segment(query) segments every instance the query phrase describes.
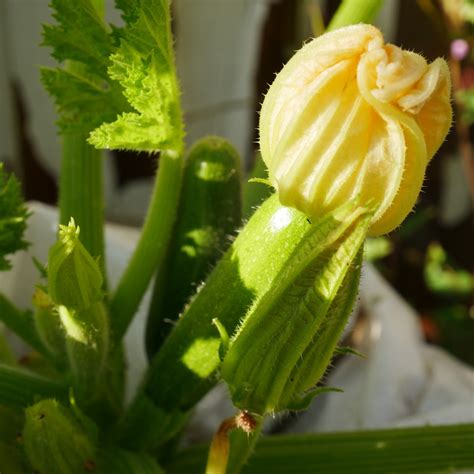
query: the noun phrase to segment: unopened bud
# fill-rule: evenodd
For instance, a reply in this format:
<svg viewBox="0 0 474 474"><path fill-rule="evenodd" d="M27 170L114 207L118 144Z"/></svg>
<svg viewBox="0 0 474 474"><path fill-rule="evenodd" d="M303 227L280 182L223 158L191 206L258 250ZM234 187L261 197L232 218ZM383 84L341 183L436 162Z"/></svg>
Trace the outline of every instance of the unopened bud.
<svg viewBox="0 0 474 474"><path fill-rule="evenodd" d="M316 385L326 370L348 318L357 292L360 269L361 248L373 214L350 203L319 219L311 236L302 242L272 289L250 308L240 327L232 338L221 368L222 377L228 384L234 404L243 410L261 415L281 410L302 408L310 389Z"/></svg>
<svg viewBox="0 0 474 474"><path fill-rule="evenodd" d="M64 407L54 400L46 399L26 409L25 414L25 425L23 433L24 449L31 466L39 472L53 474L83 474L88 471L90 466L94 464L96 455L95 438L92 422L84 424L84 419L79 419L73 411Z"/></svg>
<svg viewBox="0 0 474 474"><path fill-rule="evenodd" d="M452 118L449 71L446 62L439 58L429 65L422 56L385 43L381 32L373 26L360 24L341 28L318 37L299 50L277 76L263 102L260 120L260 143L262 156L269 170L270 181L278 192L282 204L294 207L311 216L320 216L357 197L362 205L372 203L377 208L369 231L373 235L387 233L399 225L413 207L421 188L427 164L442 143L450 127Z"/></svg>
<svg viewBox="0 0 474 474"><path fill-rule="evenodd" d="M57 304L76 309L85 309L102 298L102 288L103 278L98 264L81 243L79 239L79 228L75 226L74 220L72 218L68 226L60 226L58 241L50 248L48 267L48 288L51 299Z"/></svg>

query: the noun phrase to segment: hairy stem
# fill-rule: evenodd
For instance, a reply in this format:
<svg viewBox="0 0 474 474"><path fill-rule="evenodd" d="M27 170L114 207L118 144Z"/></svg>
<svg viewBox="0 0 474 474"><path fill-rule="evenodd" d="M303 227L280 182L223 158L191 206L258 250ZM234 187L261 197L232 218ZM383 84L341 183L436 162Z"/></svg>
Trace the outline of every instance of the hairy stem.
<svg viewBox="0 0 474 474"><path fill-rule="evenodd" d="M104 261L103 224L103 152L95 149L86 142L87 134L79 133L65 135L63 139L59 203L61 224L67 224L72 217L81 230L80 240L93 257L101 257L100 263L103 269Z"/></svg>
<svg viewBox="0 0 474 474"><path fill-rule="evenodd" d="M100 263L105 275L103 224L104 219L103 174L103 152L96 149L87 143L88 133L76 133L63 135L61 166L59 203L61 224L68 224L71 217L75 219L76 223L81 229L81 241L86 248L93 257L100 257ZM104 16L104 0L90 0L101 16ZM66 66L71 72L83 69L83 65L70 61Z"/></svg>
<svg viewBox="0 0 474 474"><path fill-rule="evenodd" d="M112 337L118 342L124 335L157 268L163 261L176 215L179 198L183 164L182 154L169 151L161 154L159 168L151 200L140 239L133 255L120 281L111 301L112 327Z"/></svg>

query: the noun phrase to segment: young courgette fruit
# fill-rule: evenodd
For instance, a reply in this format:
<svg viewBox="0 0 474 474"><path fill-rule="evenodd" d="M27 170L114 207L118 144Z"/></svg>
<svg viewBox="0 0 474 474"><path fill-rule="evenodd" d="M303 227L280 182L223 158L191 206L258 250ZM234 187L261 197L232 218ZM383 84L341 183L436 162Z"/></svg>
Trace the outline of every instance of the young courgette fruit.
<svg viewBox="0 0 474 474"><path fill-rule="evenodd" d="M197 141L190 151L185 165L181 198L178 215L166 262L156 279L148 320L147 335L147 352L151 358L161 345L188 301L230 244L229 237L241 224L241 178L239 157L237 152L227 140L219 137L209 136Z"/></svg>

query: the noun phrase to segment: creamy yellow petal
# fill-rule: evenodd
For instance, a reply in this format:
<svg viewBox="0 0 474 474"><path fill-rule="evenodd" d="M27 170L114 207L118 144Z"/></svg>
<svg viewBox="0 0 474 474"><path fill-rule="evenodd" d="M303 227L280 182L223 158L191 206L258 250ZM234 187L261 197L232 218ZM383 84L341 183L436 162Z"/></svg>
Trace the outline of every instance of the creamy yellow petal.
<svg viewBox="0 0 474 474"><path fill-rule="evenodd" d="M370 232L374 235L389 232L399 225L414 206L421 188L427 164L442 142L451 124L450 83L448 69L444 60L439 59L430 64L421 56L384 43L382 35L375 27L367 25L354 25L325 34L305 45L289 62L277 76L264 101L260 119L260 140L262 156L268 167L270 180L277 190L282 203L299 209L311 216L317 216L334 209L348 200L359 197L361 204L374 204L376 210Z"/></svg>

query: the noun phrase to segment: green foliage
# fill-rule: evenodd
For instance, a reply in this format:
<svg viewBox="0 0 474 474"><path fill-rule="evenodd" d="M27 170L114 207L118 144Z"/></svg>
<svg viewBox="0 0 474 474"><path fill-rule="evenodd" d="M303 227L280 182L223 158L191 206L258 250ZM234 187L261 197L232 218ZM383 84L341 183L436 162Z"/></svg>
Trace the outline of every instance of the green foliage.
<svg viewBox="0 0 474 474"><path fill-rule="evenodd" d="M19 181L12 175L8 176L3 169L3 164L0 162L0 271L4 271L10 269L12 265L6 257L28 247L28 243L24 239L23 235L26 228L26 221L29 214L23 200L21 193L21 187Z"/></svg>
<svg viewBox="0 0 474 474"><path fill-rule="evenodd" d="M52 47L52 54L59 62L72 61L81 67L69 68L42 68L41 76L44 86L54 99L60 115L59 126L62 133L81 132L89 132L104 122L112 120L120 113L130 109L122 94L120 86L108 77L107 70L110 63L109 57L115 49L114 40L111 31L101 18L97 10L90 0L53 0L52 5L57 25L44 25L43 29L44 45Z"/></svg>
<svg viewBox="0 0 474 474"><path fill-rule="evenodd" d="M469 88L471 89L466 89L462 90L457 93L457 98L462 105L462 120L468 125L474 124L474 88Z"/></svg>
<svg viewBox="0 0 474 474"><path fill-rule="evenodd" d="M460 269L456 269L448 264L448 258L444 250L439 244L432 243L427 250L424 272L425 281L429 289L435 294L447 296L462 296L469 297L474 292L474 277L470 272Z"/></svg>
<svg viewBox="0 0 474 474"><path fill-rule="evenodd" d="M168 0L141 0L139 10L133 9L132 2L118 2L124 10L125 19L134 20L120 32L120 47L111 57L112 64L108 70L110 77L122 85L124 94L130 105L137 111L122 113L115 122L103 124L91 134L90 143L99 148L129 149L145 151L153 151L167 149L181 151L184 132L179 104L179 91L176 77L172 44Z"/></svg>

